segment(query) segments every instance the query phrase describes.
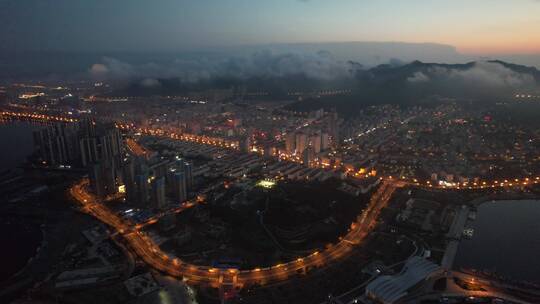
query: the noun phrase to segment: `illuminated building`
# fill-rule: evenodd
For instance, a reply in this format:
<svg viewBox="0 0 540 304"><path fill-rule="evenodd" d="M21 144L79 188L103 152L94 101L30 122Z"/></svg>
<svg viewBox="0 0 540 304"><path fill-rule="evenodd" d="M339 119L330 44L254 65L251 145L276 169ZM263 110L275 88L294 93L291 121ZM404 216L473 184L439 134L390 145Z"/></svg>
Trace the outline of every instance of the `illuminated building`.
<svg viewBox="0 0 540 304"><path fill-rule="evenodd" d="M82 119L78 124L80 131L81 136L84 137L91 137L95 136L95 122L89 119Z"/></svg>
<svg viewBox="0 0 540 304"><path fill-rule="evenodd" d="M309 142L309 146L313 148L315 153L320 153L321 151L321 134L319 133L313 134L315 135L310 136Z"/></svg>
<svg viewBox="0 0 540 304"><path fill-rule="evenodd" d="M90 185L97 197L104 197L105 195L104 186L104 182L102 173L102 169L100 164L95 164L90 167L89 175Z"/></svg>
<svg viewBox="0 0 540 304"><path fill-rule="evenodd" d="M367 285L365 289L365 295L376 302L388 304L400 302L398 300L409 294L411 289L416 285L436 275L441 273L441 267L433 262L417 256L414 256L406 261L402 271L398 274L393 276L387 275L383 275L378 277Z"/></svg>
<svg viewBox="0 0 540 304"><path fill-rule="evenodd" d="M56 128L54 126L50 126L44 129L33 132L34 140L34 144L41 158L46 164L51 165L63 164L67 162L67 152L65 146L65 138L56 132Z"/></svg>
<svg viewBox="0 0 540 304"><path fill-rule="evenodd" d="M117 189L116 182L116 170L109 164L101 162L97 162L89 166L89 173L90 185L95 194L102 199L108 195L116 193Z"/></svg>
<svg viewBox="0 0 540 304"><path fill-rule="evenodd" d="M296 136L294 132L290 132L292 133L287 133L285 141L286 147L286 152L291 155L292 154L294 153L296 145Z"/></svg>
<svg viewBox="0 0 540 304"><path fill-rule="evenodd" d="M96 162L99 158L98 145L97 140L96 138L82 138L80 141L81 159L82 165L86 167L89 163Z"/></svg>
<svg viewBox="0 0 540 304"><path fill-rule="evenodd" d="M173 176L173 198L175 202L183 202L187 200L187 193L186 180L184 172L175 172Z"/></svg>
<svg viewBox="0 0 540 304"><path fill-rule="evenodd" d="M308 143L307 135L301 132L297 133L295 138L296 140L295 146L295 150L297 154L302 154L306 148Z"/></svg>
<svg viewBox="0 0 540 304"><path fill-rule="evenodd" d="M192 166L190 163L186 162L184 164L184 171L186 182L186 187L187 193L192 192L193 190L193 175Z"/></svg>
<svg viewBox="0 0 540 304"><path fill-rule="evenodd" d="M116 193L118 189L116 183L118 172L120 173L122 141L119 131L113 124L99 125L98 128L94 128L94 122L84 121L80 125L80 134L83 138L79 138L80 158L80 162L83 167L88 167L90 171L90 181L94 186L94 190L99 197L104 197L108 195ZM130 188L130 196L132 192ZM131 186L127 185L128 189Z"/></svg>
<svg viewBox="0 0 540 304"><path fill-rule="evenodd" d="M161 177L161 178L154 179L152 182L152 200L154 208L160 210L164 210L166 207L167 203L165 193L165 178Z"/></svg>
<svg viewBox="0 0 540 304"><path fill-rule="evenodd" d="M267 157L272 157L277 153L277 149L271 142L267 142L263 144L262 151L264 156Z"/></svg>
<svg viewBox="0 0 540 304"><path fill-rule="evenodd" d="M235 118L233 119L232 120L232 124L234 128L237 128L241 126L242 124L242 119L240 118Z"/></svg>
<svg viewBox="0 0 540 304"><path fill-rule="evenodd" d="M41 92L37 92L39 93L28 93L22 94L18 96L21 99L31 99L39 97L45 96L45 93Z"/></svg>
<svg viewBox="0 0 540 304"><path fill-rule="evenodd" d="M256 186L269 189L273 188L276 184L276 182L274 180L270 179L263 179L265 180L261 180L256 183Z"/></svg>
<svg viewBox="0 0 540 304"><path fill-rule="evenodd" d="M339 146L339 132L338 119L338 115L334 108L334 110L327 115L329 115L328 124L329 135L331 136L333 143L335 146Z"/></svg>
<svg viewBox="0 0 540 304"><path fill-rule="evenodd" d="M250 150L251 145L251 141L249 136L246 136L242 138L240 142L240 151L245 152L243 153L248 153Z"/></svg>
<svg viewBox="0 0 540 304"><path fill-rule="evenodd" d="M92 135L94 129L90 128L84 132L88 132L80 139L81 161L83 166L86 166L91 163L99 161L111 161L116 164L120 164L121 157L122 141L119 130L113 125L106 125L104 126L100 126L99 130L95 130L97 134Z"/></svg>
<svg viewBox="0 0 540 304"><path fill-rule="evenodd" d="M315 161L315 152L313 148L314 147L308 147L308 148L304 150L303 155L302 153L303 161L304 165L309 166Z"/></svg>
<svg viewBox="0 0 540 304"><path fill-rule="evenodd" d="M61 124L54 124L42 129L33 132L34 145L41 159L45 164L54 166L61 165L78 165L78 148L76 144L76 135L77 129L75 125Z"/></svg>
<svg viewBox="0 0 540 304"><path fill-rule="evenodd" d="M144 173L140 174L135 177L135 185L136 203L141 207L146 207L148 202L149 187L148 184L148 175Z"/></svg>
<svg viewBox="0 0 540 304"><path fill-rule="evenodd" d="M324 132L321 135L321 150L324 151L328 149L330 145L329 141L329 137L328 133Z"/></svg>
<svg viewBox="0 0 540 304"><path fill-rule="evenodd" d="M123 182L125 186L126 197L128 201L132 201L136 200L136 196L135 173L135 166L132 160L129 160L123 164L122 169L122 174Z"/></svg>
<svg viewBox="0 0 540 304"><path fill-rule="evenodd" d="M168 169L171 164L172 163L168 160L162 160L164 161L153 162L155 163L149 165L149 168L155 178L158 178L165 177Z"/></svg>

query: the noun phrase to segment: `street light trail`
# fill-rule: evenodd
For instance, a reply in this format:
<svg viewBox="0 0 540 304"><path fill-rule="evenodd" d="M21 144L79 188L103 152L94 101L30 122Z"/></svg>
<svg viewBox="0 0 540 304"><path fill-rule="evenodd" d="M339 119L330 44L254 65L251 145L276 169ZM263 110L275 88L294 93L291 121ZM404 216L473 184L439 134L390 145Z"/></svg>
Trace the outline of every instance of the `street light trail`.
<svg viewBox="0 0 540 304"><path fill-rule="evenodd" d="M217 287L224 281L231 282L237 286L241 286L287 280L299 272L312 267L323 267L348 256L353 250L354 246L359 245L374 227L381 210L385 207L396 189L403 186L403 182L392 182L384 181L372 197L368 206L351 226L351 230L337 243L320 252L316 252L289 262L265 268L257 268L248 270L228 269L220 269L186 263L175 257L170 257L135 225L124 220L110 210L86 190L89 181L84 179L70 189L72 196L83 206L83 210L115 229L126 241L138 257L153 268L175 277L186 279L193 282L208 284Z"/></svg>

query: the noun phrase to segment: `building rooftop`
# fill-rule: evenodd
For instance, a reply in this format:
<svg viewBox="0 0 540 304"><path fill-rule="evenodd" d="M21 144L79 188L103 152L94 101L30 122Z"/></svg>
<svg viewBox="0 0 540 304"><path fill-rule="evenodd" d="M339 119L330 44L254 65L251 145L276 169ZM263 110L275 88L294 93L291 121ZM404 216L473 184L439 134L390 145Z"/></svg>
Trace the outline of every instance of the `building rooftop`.
<svg viewBox="0 0 540 304"><path fill-rule="evenodd" d="M407 294L408 290L423 280L431 276L435 273L441 270L440 266L421 257L416 256L409 259L400 273L396 275L392 276L387 275L379 277L366 286L366 295L381 303L394 303Z"/></svg>

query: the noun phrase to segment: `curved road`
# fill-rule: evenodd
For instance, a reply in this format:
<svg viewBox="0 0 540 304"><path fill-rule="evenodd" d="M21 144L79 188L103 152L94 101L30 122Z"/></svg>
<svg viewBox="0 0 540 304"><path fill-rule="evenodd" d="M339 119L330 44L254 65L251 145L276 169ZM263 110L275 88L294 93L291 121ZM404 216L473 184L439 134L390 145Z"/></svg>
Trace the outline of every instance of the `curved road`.
<svg viewBox="0 0 540 304"><path fill-rule="evenodd" d="M265 284L270 282L281 281L302 272L307 268L322 267L347 256L356 245L360 244L374 227L381 210L386 206L396 188L404 186L405 183L384 181L371 199L369 204L362 214L358 216L356 222L352 223L349 232L336 244L331 246L320 252L316 252L289 262L265 268L257 268L249 270L229 269L221 269L185 263L177 258L168 256L147 236L137 226L124 220L110 210L93 195L87 191L88 185L88 180L84 179L70 189L70 193L82 206L84 211L115 229L123 238L136 255L153 268L172 276L195 282L209 284L216 287L226 284L237 286L242 286L256 284Z"/></svg>

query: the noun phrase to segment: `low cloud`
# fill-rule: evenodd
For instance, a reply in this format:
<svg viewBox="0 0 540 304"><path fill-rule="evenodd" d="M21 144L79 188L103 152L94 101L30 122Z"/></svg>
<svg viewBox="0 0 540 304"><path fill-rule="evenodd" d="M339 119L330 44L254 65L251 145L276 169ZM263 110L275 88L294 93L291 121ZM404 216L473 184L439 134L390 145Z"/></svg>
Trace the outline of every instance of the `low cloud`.
<svg viewBox="0 0 540 304"><path fill-rule="evenodd" d="M97 76L106 75L109 71L109 70L105 64L97 63L92 65L89 71L92 76Z"/></svg>
<svg viewBox="0 0 540 304"><path fill-rule="evenodd" d="M462 69L440 66L432 67L422 72L416 72L406 79L411 83L424 83L432 81L462 83L468 85L472 85L486 87L508 87L512 88L523 87L532 87L536 85L535 79L531 74L517 72L497 62L477 62L471 68Z"/></svg>
<svg viewBox="0 0 540 304"><path fill-rule="evenodd" d="M157 79L151 78L146 78L142 80L140 84L141 84L141 86L149 88L156 87L160 86L161 85L159 81Z"/></svg>
<svg viewBox="0 0 540 304"><path fill-rule="evenodd" d="M427 82L431 79L422 72L415 72L412 76L408 77L407 80L408 81L412 83L418 83Z"/></svg>
<svg viewBox="0 0 540 304"><path fill-rule="evenodd" d="M132 64L109 57L102 58L102 62L93 64L89 71L92 76L114 79L149 78L170 78L177 77L186 82L193 82L218 77L232 77L242 79L254 77L281 77L293 75L304 75L309 78L321 80L332 80L340 78L351 78L361 66L353 62L338 59L328 52L322 51L311 53L292 52L288 53L276 53L269 51L258 51L250 55L239 57L218 58L201 56L196 58L177 58L169 62L136 64Z"/></svg>

